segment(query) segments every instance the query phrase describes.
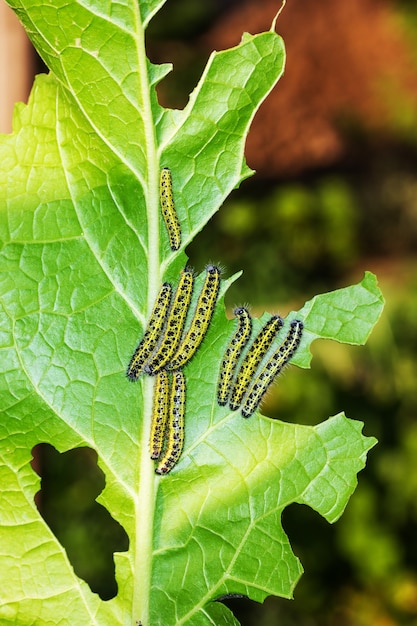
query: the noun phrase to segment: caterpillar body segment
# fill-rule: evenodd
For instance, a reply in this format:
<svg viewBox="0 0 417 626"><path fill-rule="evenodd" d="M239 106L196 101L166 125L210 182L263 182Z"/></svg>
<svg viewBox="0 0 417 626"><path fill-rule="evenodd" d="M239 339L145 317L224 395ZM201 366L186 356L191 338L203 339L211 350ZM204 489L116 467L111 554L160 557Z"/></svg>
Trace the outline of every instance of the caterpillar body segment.
<svg viewBox="0 0 417 626"><path fill-rule="evenodd" d="M166 436L167 440L164 452L155 471L156 473L161 475L166 474L171 471L178 461L181 455L184 444L184 425L186 398L186 382L184 374L180 369L173 372L173 378L170 395L169 406L169 411Z"/></svg>
<svg viewBox="0 0 417 626"><path fill-rule="evenodd" d="M291 323L287 336L281 345L267 361L257 376L255 377L248 390L241 410L242 416L246 418L251 416L258 407L267 390L275 378L288 363L298 348L302 337L303 327L303 323L299 320L294 320Z"/></svg>
<svg viewBox="0 0 417 626"><path fill-rule="evenodd" d="M188 311L190 306L194 282L193 272L186 268L182 273L174 296L171 308L168 314L164 332L160 341L155 351L147 363L144 369L146 373L152 375L156 374L167 366L177 349L181 339Z"/></svg>
<svg viewBox="0 0 417 626"><path fill-rule="evenodd" d="M190 322L190 326L178 347L174 355L169 362L167 366L169 370L173 370L182 369L193 357L200 346L206 334L211 322L218 296L220 287L220 269L214 265L209 265L206 270L206 277L197 301L195 312Z"/></svg>
<svg viewBox="0 0 417 626"><path fill-rule="evenodd" d="M172 176L169 168L162 168L160 176L160 202L162 214L167 231L171 250L176 251L180 248L181 242L181 227L175 207L172 186Z"/></svg>
<svg viewBox="0 0 417 626"><path fill-rule="evenodd" d="M230 397L229 406L232 410L237 410L241 404L249 385L255 374L261 361L272 344L273 341L283 325L283 321L281 317L277 315L273 315L267 321L253 341L248 350L243 360L235 381Z"/></svg>
<svg viewBox="0 0 417 626"><path fill-rule="evenodd" d="M164 327L167 319L172 296L172 286L166 281L162 286L158 295L143 337L132 356L126 372L127 377L132 381L136 381L142 372L156 346L161 339Z"/></svg>
<svg viewBox="0 0 417 626"><path fill-rule="evenodd" d="M217 391L217 401L220 406L225 406L229 398L232 387L233 379L236 367L241 354L248 342L250 338L252 330L252 320L248 310L242 306L233 310L238 322L236 330L226 348L221 365L219 376Z"/></svg>
<svg viewBox="0 0 417 626"><path fill-rule="evenodd" d="M150 443L151 459L154 460L158 459L162 453L164 443L164 439L168 417L169 405L169 395L170 387L168 374L164 369L155 376L153 409L150 438Z"/></svg>

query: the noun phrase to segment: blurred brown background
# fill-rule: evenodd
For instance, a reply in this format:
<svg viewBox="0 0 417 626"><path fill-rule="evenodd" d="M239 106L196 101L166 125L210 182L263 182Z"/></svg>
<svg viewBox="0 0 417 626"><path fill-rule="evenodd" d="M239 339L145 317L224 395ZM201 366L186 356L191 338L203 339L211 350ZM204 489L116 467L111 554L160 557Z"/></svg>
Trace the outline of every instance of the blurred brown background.
<svg viewBox="0 0 417 626"><path fill-rule="evenodd" d="M30 43L23 28L12 10L1 0L0 5L0 133L11 133L11 122L13 106L16 101L26 101L32 84L35 65L34 61L35 57Z"/></svg>
<svg viewBox="0 0 417 626"><path fill-rule="evenodd" d="M209 260L220 262L229 274L244 268L244 274L227 295L230 307L250 301L255 313L267 309L284 313L316 294L359 281L365 269L376 272L387 301L386 311L366 347L351 347L323 341L315 346L312 370L289 369L266 401L265 414L285 420L313 425L344 409L349 417L365 421L364 434L377 436L380 443L370 454L367 469L359 475L359 486L340 521L331 527L307 507L292 506L284 513L284 526L306 571L295 591L295 601L270 598L261 606L241 599L228 602L245 626L417 626L417 67L417 3L413 0L288 0L276 26L286 43L288 57L286 73L257 115L247 145L247 161L258 173L233 194L189 249L191 262L199 269ZM148 51L153 62L174 62L174 71L159 87L159 100L167 106L182 107L196 83L211 50L238 44L243 31L258 32L269 28L280 0L226 1L169 0L148 29ZM20 53L5 7L0 0L0 98L2 131L10 130L10 102L27 96L27 78L40 63L22 40ZM91 556L83 564L82 550L72 558L83 575L103 598L114 594L111 566L107 578ZM71 478L74 461L63 472ZM65 529L66 541L71 544L71 530ZM80 481L79 473L74 472L72 481Z"/></svg>

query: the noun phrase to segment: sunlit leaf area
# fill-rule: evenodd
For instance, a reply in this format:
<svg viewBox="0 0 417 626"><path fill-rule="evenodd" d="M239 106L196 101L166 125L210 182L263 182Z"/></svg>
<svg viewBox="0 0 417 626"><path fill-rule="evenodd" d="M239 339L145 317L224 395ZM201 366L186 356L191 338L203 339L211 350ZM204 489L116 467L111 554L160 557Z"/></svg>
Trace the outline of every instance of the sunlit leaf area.
<svg viewBox="0 0 417 626"><path fill-rule="evenodd" d="M416 626L417 617L417 9L413 0L288 1L271 29L281 1L189 0L55 3L9 0L32 40L33 73L38 73L27 105L16 105L12 133L0 137L0 624L53 624L147 626ZM193 307L210 263L221 268L222 281L213 319L201 348L185 370L187 384L185 447L177 466L166 476L156 476L147 451L153 379L149 375L132 384L124 373L162 281L176 285L185 266L194 268ZM261 411L248 419L215 402L219 363L235 326L234 308L248 306L257 333L272 313L289 320L302 319L305 332L292 363L266 393ZM173 252L157 212L159 168L170 165L183 238L178 252Z"/></svg>

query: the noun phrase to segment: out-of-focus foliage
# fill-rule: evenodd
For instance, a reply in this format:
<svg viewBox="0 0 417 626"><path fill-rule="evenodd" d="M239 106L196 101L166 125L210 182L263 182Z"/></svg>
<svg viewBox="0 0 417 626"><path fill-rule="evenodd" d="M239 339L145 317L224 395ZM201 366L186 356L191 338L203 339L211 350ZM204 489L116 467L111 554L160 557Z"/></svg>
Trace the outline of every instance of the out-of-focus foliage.
<svg viewBox="0 0 417 626"><path fill-rule="evenodd" d="M312 295L315 287L319 290L355 267L358 257L358 221L353 194L347 183L340 177L327 177L311 185L300 182L272 187L267 195L254 188L253 197L243 192L228 203L223 212L213 220L213 229L196 240L190 249L191 257L200 263L200 256L209 244L215 258L221 258L233 272L244 266L245 277L231 290L236 302L250 301L258 305L266 305L274 297L274 305L305 294Z"/></svg>

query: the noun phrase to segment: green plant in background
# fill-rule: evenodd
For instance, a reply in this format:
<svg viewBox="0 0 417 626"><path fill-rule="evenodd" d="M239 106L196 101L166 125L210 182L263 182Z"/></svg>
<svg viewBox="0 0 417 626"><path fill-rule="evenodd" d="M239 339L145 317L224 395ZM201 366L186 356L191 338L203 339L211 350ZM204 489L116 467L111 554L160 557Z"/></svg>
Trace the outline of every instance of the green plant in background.
<svg viewBox="0 0 417 626"><path fill-rule="evenodd" d="M245 34L239 46L211 56L201 79L184 111L164 110L157 102L155 88L171 68L152 65L145 57L145 27L165 2L84 3L73 1L39 4L30 0L11 2L52 73L37 78L28 105L16 107L13 135L1 139L1 285L0 289L1 397L0 616L2 623L29 624L173 624L237 624L231 612L218 599L237 593L261 602L268 595L290 597L302 570L281 526L281 513L290 502L306 503L331 522L341 516L374 439L361 436L362 425L340 414L314 427L288 424L256 414L248 420L216 403L218 368L235 324L225 317L224 294L235 278L224 280L213 320L201 349L187 367L186 442L181 460L169 476L156 477L148 448L154 379L145 376L132 385L125 376L127 362L144 330L162 281L176 282L187 260L184 250L238 184L251 173L242 155L251 118L283 72L284 45L274 30L256 35ZM34 500L41 484L31 465L33 446L47 443L61 453L87 446L95 451L106 482L98 500L129 536L128 550L114 554L118 595L104 602L75 573L64 549L39 513ZM316 297L287 317L304 321L303 341L292 362L306 369L311 361L310 344L319 337L355 344L364 344L381 312L383 301L374 276L367 273L360 284ZM159 172L166 165L173 171L175 204L183 231L180 251L171 251L159 208ZM253 322L257 332L267 316Z"/></svg>
<svg viewBox="0 0 417 626"><path fill-rule="evenodd" d="M233 297L258 305L265 304L265 297L269 297L271 305L300 298L305 293L314 294L317 290L328 289L329 284L339 284L346 273L356 268L359 252L358 232L364 227L358 218L355 195L347 183L340 176L327 176L308 184L304 182L282 183L271 188L263 181L257 188L256 179L251 182L250 194L241 190L226 202L225 210L216 215L212 231L202 233L190 248L190 257L202 263L204 251L208 244L214 251L214 258L222 258L236 271L244 264L246 281L240 281L233 287ZM227 302L236 302L228 294Z"/></svg>

